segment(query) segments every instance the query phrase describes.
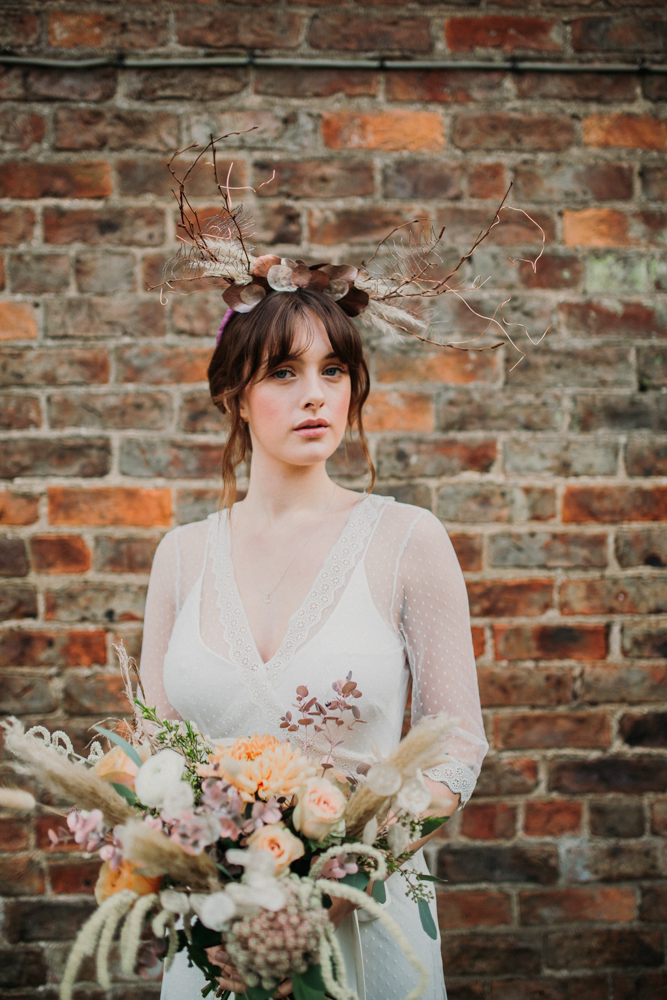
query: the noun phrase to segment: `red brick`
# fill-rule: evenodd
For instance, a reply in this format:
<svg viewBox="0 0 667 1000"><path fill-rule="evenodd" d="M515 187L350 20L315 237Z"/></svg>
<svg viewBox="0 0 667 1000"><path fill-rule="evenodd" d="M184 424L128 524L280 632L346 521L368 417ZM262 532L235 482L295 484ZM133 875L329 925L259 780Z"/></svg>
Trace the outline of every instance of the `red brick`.
<svg viewBox="0 0 667 1000"><path fill-rule="evenodd" d="M281 97L326 97L341 93L347 96L373 96L377 93L378 83L378 74L369 70L300 68L297 74L291 68L280 68L258 67L255 71L254 89L256 93Z"/></svg>
<svg viewBox="0 0 667 1000"><path fill-rule="evenodd" d="M497 796L520 795L530 793L535 787L537 783L537 762L530 758L491 756L485 759L476 787L476 793L481 796Z"/></svg>
<svg viewBox="0 0 667 1000"><path fill-rule="evenodd" d="M109 439L103 438L81 437L61 438L13 437L0 442L0 477L10 479L26 476L47 476L51 475L89 477L105 476L110 472L111 450Z"/></svg>
<svg viewBox="0 0 667 1000"><path fill-rule="evenodd" d="M527 836L561 836L567 833L579 833L581 828L582 808L581 803L564 800L528 800L525 805L524 831Z"/></svg>
<svg viewBox="0 0 667 1000"><path fill-rule="evenodd" d="M31 12L19 12L19 10L7 7L3 14L3 22L0 28L0 44L5 48L12 48L16 46L21 48L38 43L40 28L40 20L37 13Z"/></svg>
<svg viewBox="0 0 667 1000"><path fill-rule="evenodd" d="M64 245L80 242L91 245L150 246L162 243L165 234L163 210L156 208L117 208L103 210L44 208L44 237L46 243Z"/></svg>
<svg viewBox="0 0 667 1000"><path fill-rule="evenodd" d="M71 675L66 678L64 690L64 703L66 711L72 715L115 715L128 712L130 708L125 693L124 682L119 673L114 674L96 674L85 677Z"/></svg>
<svg viewBox="0 0 667 1000"><path fill-rule="evenodd" d="M540 521L552 519L555 514L555 496L552 489L537 487L515 487L481 482L471 484L450 484L441 488L438 492L436 504L436 514L446 522L500 522L534 520Z"/></svg>
<svg viewBox="0 0 667 1000"><path fill-rule="evenodd" d="M642 189L645 199L662 201L667 200L667 167L661 164L653 166L646 165L640 169L640 173L642 184Z"/></svg>
<svg viewBox="0 0 667 1000"><path fill-rule="evenodd" d="M114 97L118 74L117 68L112 66L89 69L77 68L69 71L61 68L34 68L28 71L25 78L26 94L34 100L105 101Z"/></svg>
<svg viewBox="0 0 667 1000"><path fill-rule="evenodd" d="M95 540L95 569L101 572L130 573L149 573L158 542L155 538L134 537L98 536Z"/></svg>
<svg viewBox="0 0 667 1000"><path fill-rule="evenodd" d="M219 433L225 425L225 420L222 414L212 405L208 390L184 394L182 398L179 419L179 429L189 433ZM359 474L364 474L366 467L362 452L354 452L354 461L360 463ZM343 449L344 457L344 464L349 468L347 464L353 459L352 449Z"/></svg>
<svg viewBox="0 0 667 1000"><path fill-rule="evenodd" d="M372 163L358 159L338 161L329 159L310 159L306 160L286 160L282 161L262 160L253 162L253 183L258 186L275 172L275 178L257 193L261 196L271 197L277 195L295 198L336 198L350 196L358 197L374 194L375 188Z"/></svg>
<svg viewBox="0 0 667 1000"><path fill-rule="evenodd" d="M54 666L83 667L106 663L106 634L103 630L58 632L48 631L9 630L0 634L0 666L20 666L31 667Z"/></svg>
<svg viewBox="0 0 667 1000"><path fill-rule="evenodd" d="M538 350L531 350L517 367L515 354L508 353L505 364L514 389L527 386L534 392L537 388L568 386L594 387L598 389L615 385L634 387L635 377L627 348L622 345L609 344L580 348L559 347L555 349L543 343ZM509 371L515 365L510 376Z"/></svg>
<svg viewBox="0 0 667 1000"><path fill-rule="evenodd" d="M592 921L609 922L630 922L636 918L636 907L635 890L631 887L601 887L550 889L535 891L519 892L520 923L532 925L563 923L575 923Z"/></svg>
<svg viewBox="0 0 667 1000"><path fill-rule="evenodd" d="M145 603L146 590L145 586L102 584L89 582L45 591L45 605L44 618L48 621L55 620L67 622L96 622L102 624L109 622L121 623L142 621Z"/></svg>
<svg viewBox="0 0 667 1000"><path fill-rule="evenodd" d="M651 389L661 389L667 385L667 351L663 348L647 348L640 348L637 352L639 383L642 390L647 391Z"/></svg>
<svg viewBox="0 0 667 1000"><path fill-rule="evenodd" d="M156 16L153 12L137 16L133 11L131 17L113 17L105 14L79 11L73 12L60 11L49 14L48 25L48 41L51 46L70 49L91 48L118 48L141 49L147 47L157 47L167 44L168 38L166 24L166 15Z"/></svg>
<svg viewBox="0 0 667 1000"><path fill-rule="evenodd" d="M491 983L489 1000L579 1000L585 996L587 1000L608 1000L609 989L606 975L600 976L585 975L584 977L545 977L538 979L508 979Z"/></svg>
<svg viewBox="0 0 667 1000"><path fill-rule="evenodd" d="M100 864L98 860L67 863L49 863L48 870L53 892L58 895L81 894L92 894L99 875Z"/></svg>
<svg viewBox="0 0 667 1000"><path fill-rule="evenodd" d="M573 19L572 24L572 38L575 51L637 53L644 55L653 52L663 52L665 40L665 20L633 16L620 17L610 17L588 16ZM630 5L630 10L638 11L642 3Z"/></svg>
<svg viewBox="0 0 667 1000"><path fill-rule="evenodd" d="M468 183L468 193L471 198L487 199L492 198L502 198L508 187L506 168L503 163L486 163L476 165L472 164L467 167Z"/></svg>
<svg viewBox="0 0 667 1000"><path fill-rule="evenodd" d="M166 489L146 489L131 487L113 487L85 488L52 486L48 488L49 523L55 525L128 526L149 527L170 525L171 515L171 492Z"/></svg>
<svg viewBox="0 0 667 1000"><path fill-rule="evenodd" d="M559 308L559 326L573 334L579 334L587 336L619 336L626 337L667 336L667 317L658 309L645 303L614 300L560 303Z"/></svg>
<svg viewBox="0 0 667 1000"><path fill-rule="evenodd" d="M256 49L291 49L298 45L303 18L298 14L282 10L262 9L260 17L257 10L238 8L231 17L226 9L215 11L199 9L181 10L176 13L176 35L179 46L221 48L236 47Z"/></svg>
<svg viewBox="0 0 667 1000"><path fill-rule="evenodd" d="M19 538L14 538L6 536L0 536L0 576L7 577L22 577L28 575L29 567L24 539Z"/></svg>
<svg viewBox="0 0 667 1000"><path fill-rule="evenodd" d="M222 445L215 443L199 443L168 440L146 442L135 438L122 442L119 459L119 470L123 475L142 478L149 477L211 479L219 474L222 456Z"/></svg>
<svg viewBox="0 0 667 1000"><path fill-rule="evenodd" d="M635 577L606 577L599 579L569 580L559 586L559 601L562 615L592 614L597 615L622 614L652 614L661 613L667 610L667 581L659 578Z"/></svg>
<svg viewBox="0 0 667 1000"><path fill-rule="evenodd" d="M663 701L667 682L667 664L656 664L646 665L621 663L619 664L591 665L584 668L582 697L587 703L621 702L636 703Z"/></svg>
<svg viewBox="0 0 667 1000"><path fill-rule="evenodd" d="M175 518L177 524L185 524L204 519L210 514L217 510L220 502L220 490L205 488L203 489L183 489L177 491ZM242 495L242 491L237 491L237 499Z"/></svg>
<svg viewBox="0 0 667 1000"><path fill-rule="evenodd" d="M428 53L432 51L432 42L429 30L429 20L424 17L403 17L386 14L376 16L365 13L356 15L345 9L314 15L308 33L308 44L315 49L368 52L370 38L374 49L384 52L396 51L400 53Z"/></svg>
<svg viewBox="0 0 667 1000"><path fill-rule="evenodd" d="M442 950L444 967L448 976L487 976L493 979L513 973L519 968L524 974L535 975L539 974L541 967L541 942L533 935L487 933L446 935L443 939Z"/></svg>
<svg viewBox="0 0 667 1000"><path fill-rule="evenodd" d="M658 799L652 803L651 810L651 832L660 836L667 836L667 799Z"/></svg>
<svg viewBox="0 0 667 1000"><path fill-rule="evenodd" d="M492 15L483 17L451 17L445 21L445 39L450 52L469 52L479 48L492 48L510 52L521 50L548 52L554 52L562 50L562 32L557 21L538 17Z"/></svg>
<svg viewBox="0 0 667 1000"><path fill-rule="evenodd" d="M90 384L107 382L109 377L109 360L106 351L100 349L58 348L60 349L8 350L0 352L0 384L11 386L27 385L34 386Z"/></svg>
<svg viewBox="0 0 667 1000"><path fill-rule="evenodd" d="M4 100L15 99L21 99L25 94L22 67L18 66L6 66L0 68L0 99Z"/></svg>
<svg viewBox="0 0 667 1000"><path fill-rule="evenodd" d="M650 115L619 113L596 114L586 117L583 122L583 137L585 145L605 148L634 148L659 151L667 148L667 121Z"/></svg>
<svg viewBox="0 0 667 1000"><path fill-rule="evenodd" d="M4 149L19 149L25 151L29 150L34 144L40 144L44 138L45 130L45 120L41 115L27 111L3 110L0 114L0 133Z"/></svg>
<svg viewBox="0 0 667 1000"><path fill-rule="evenodd" d="M396 353L385 350L376 352L376 381L381 382L406 382L415 383L430 382L448 385L461 385L476 382L494 382L499 376L499 366L498 357L489 351L481 353L439 350L435 353L426 348L414 353Z"/></svg>
<svg viewBox="0 0 667 1000"><path fill-rule="evenodd" d="M529 843L523 842L506 845L489 843L477 844L462 844L446 843L439 849L437 875L452 883L495 882L523 882L549 885L558 881L558 853L555 845Z"/></svg>
<svg viewBox="0 0 667 1000"><path fill-rule="evenodd" d="M14 851L23 850L28 847L28 826L25 820L21 819L13 819L2 817L0 819L0 851Z"/></svg>
<svg viewBox="0 0 667 1000"><path fill-rule="evenodd" d="M484 707L525 705L532 706L553 706L571 703L574 699L574 680L571 669L545 670L533 668L506 668L478 669L478 678L481 700Z"/></svg>
<svg viewBox="0 0 667 1000"><path fill-rule="evenodd" d="M473 114L458 114L454 120L452 128L452 140L455 146L463 150L484 149L490 150L555 151L568 148L575 138L573 125L569 117L536 113L500 112L484 112Z"/></svg>
<svg viewBox="0 0 667 1000"><path fill-rule="evenodd" d="M516 830L516 807L500 803L476 803L472 802L463 812L461 818L460 831L462 835L474 840L485 840L510 839L514 837Z"/></svg>
<svg viewBox="0 0 667 1000"><path fill-rule="evenodd" d="M31 209L17 207L0 210L0 245L7 246L15 246L30 240L33 232L35 217L35 212Z"/></svg>
<svg viewBox="0 0 667 1000"><path fill-rule="evenodd" d="M652 439L648 440L643 437L631 437L626 444L625 459L626 472L630 476L644 477L653 476L662 476L667 475L667 441L658 439Z"/></svg>
<svg viewBox="0 0 667 1000"><path fill-rule="evenodd" d="M626 213L613 209L588 208L579 211L567 210L563 213L563 236L565 244L571 246L585 246L602 247L631 245L634 241L629 231L629 217Z"/></svg>
<svg viewBox="0 0 667 1000"><path fill-rule="evenodd" d="M584 934L575 931L554 933L547 935L547 964L550 968L570 971L579 968L592 969L610 966L657 966L662 964L662 938L659 930L598 930L590 929Z"/></svg>
<svg viewBox="0 0 667 1000"><path fill-rule="evenodd" d="M37 572L50 574L77 573L85 572L91 568L91 552L83 539L76 535L42 535L32 537L30 544L33 569Z"/></svg>
<svg viewBox="0 0 667 1000"><path fill-rule="evenodd" d="M28 163L22 161L5 163L0 168L0 196L11 198L39 198L46 197L97 198L109 196L113 191L113 185L110 165L104 161L79 162L71 164L53 163Z"/></svg>
<svg viewBox="0 0 667 1000"><path fill-rule="evenodd" d="M503 72L463 70L405 70L386 72L386 98L391 101L419 101L448 104L453 103L467 103L472 101L491 99L496 95L502 86L505 76Z"/></svg>
<svg viewBox="0 0 667 1000"><path fill-rule="evenodd" d="M147 300L134 295L110 296L61 297L46 301L46 326L50 337L57 339L80 339L99 338L105 342L112 338L127 337L139 339L163 336L166 331L166 310L160 307L156 309L155 299ZM93 260L101 260L102 254L98 257L91 255ZM115 255L111 256L112 263Z"/></svg>
<svg viewBox="0 0 667 1000"><path fill-rule="evenodd" d="M649 528L647 529L629 529L617 531L615 543L615 554L620 566L625 569L637 566L667 567L667 535L659 528Z"/></svg>
<svg viewBox="0 0 667 1000"><path fill-rule="evenodd" d="M555 233L555 223L553 215L533 210L530 215L534 222L517 213L503 213L500 217L500 221L492 230L489 237L489 244L514 247L524 244L537 244L542 239L534 223L538 223L544 231L547 240L551 241ZM445 207L439 210L436 217L438 226L445 225L449 239L471 245L480 231L484 231L494 220L495 208L473 208ZM478 332L484 328L477 317L458 299L458 314L455 321L459 329L470 329ZM474 303L477 311L493 314L498 303L497 296L491 308L483 301Z"/></svg>
<svg viewBox="0 0 667 1000"><path fill-rule="evenodd" d="M633 194L633 170L629 163L596 163L582 165L550 164L527 163L518 165L515 169L515 197L537 202L545 200L560 202L566 200L570 202L592 199L598 201L631 199Z"/></svg>
<svg viewBox="0 0 667 1000"><path fill-rule="evenodd" d="M565 713L533 712L522 715L507 715L497 716L494 721L495 745L502 749L554 748L574 747L579 748L591 748L608 747L611 742L611 733L609 716L603 712L576 712L569 711Z"/></svg>
<svg viewBox="0 0 667 1000"><path fill-rule="evenodd" d="M438 113L430 111L387 110L378 112L338 111L325 112L322 116L322 131L325 144L329 149L362 149L386 151L422 151L439 152L445 145L443 120Z"/></svg>
<svg viewBox="0 0 667 1000"><path fill-rule="evenodd" d="M38 615L36 588L29 586L19 586L12 584L0 588L0 620L36 619Z"/></svg>
<svg viewBox="0 0 667 1000"><path fill-rule="evenodd" d="M657 756L641 756L623 757L607 754L596 759L556 760L549 763L549 789L570 795L576 795L616 793L640 796L646 792L663 792L667 782L667 764ZM627 844L620 850L614 845L610 860L611 871L619 872L619 855L626 851Z"/></svg>
<svg viewBox="0 0 667 1000"><path fill-rule="evenodd" d="M522 98L539 99L583 100L604 103L619 101L634 101L636 93L636 82L632 75L597 72L576 72L572 73L552 72L547 73L526 71L516 75L515 82L518 96Z"/></svg>
<svg viewBox="0 0 667 1000"><path fill-rule="evenodd" d="M650 921L667 921L667 885L655 885L644 887L642 894L642 902L640 912L640 919Z"/></svg>
<svg viewBox="0 0 667 1000"><path fill-rule="evenodd" d="M0 524L7 525L25 525L34 523L38 518L39 497L29 494L24 494L0 489Z"/></svg>
<svg viewBox="0 0 667 1000"><path fill-rule="evenodd" d="M525 580L503 580L482 580L468 581L467 588L470 606L470 612L473 617L517 617L541 615L552 606L554 581L550 579L533 578Z"/></svg>
<svg viewBox="0 0 667 1000"><path fill-rule="evenodd" d="M413 478L423 476L455 475L463 471L489 472L497 457L495 440L462 441L455 438L430 438L426 440L417 440L406 438L399 438L380 442L376 462L378 473L381 477ZM380 394L376 391L371 397L392 400L396 393ZM407 425L398 422L393 429L409 429ZM414 394L402 393L400 399L415 395L416 400L424 398ZM383 426L377 429L390 429Z"/></svg>
<svg viewBox="0 0 667 1000"><path fill-rule="evenodd" d="M632 624L628 623L623 625L621 642L623 655L628 657L665 658L667 654L667 627L663 624L645 623Z"/></svg>
<svg viewBox="0 0 667 1000"><path fill-rule="evenodd" d="M490 535L490 565L499 567L548 568L562 567L603 568L608 564L606 551L607 539L605 533L587 534L534 532L518 533Z"/></svg>
<svg viewBox="0 0 667 1000"><path fill-rule="evenodd" d="M39 402L38 398L25 396L0 396L0 429L13 430L27 429L34 427L40 427L42 423Z"/></svg>
<svg viewBox="0 0 667 1000"><path fill-rule="evenodd" d="M456 930L467 927L490 926L501 926L512 923L511 910L511 900L509 895L501 892L468 890L446 890L437 892L438 922L443 930ZM451 989L447 994L451 997Z"/></svg>
<svg viewBox="0 0 667 1000"><path fill-rule="evenodd" d="M618 972L612 974L612 981L615 1000L657 1000L667 993L667 973L658 971L641 973L637 972L622 973Z"/></svg>
<svg viewBox="0 0 667 1000"><path fill-rule="evenodd" d="M7 987L22 987L24 992L13 994L24 1000L28 998L42 995L49 997L48 993L27 988L46 985L48 973L47 962L42 950L37 948L8 949L2 948L0 952L0 969L3 985Z"/></svg>
<svg viewBox="0 0 667 1000"><path fill-rule="evenodd" d="M9 260L9 276L14 293L28 295L38 295L47 293L66 292L70 282L70 260L68 256L63 254L33 254L23 253L13 255Z"/></svg>
<svg viewBox="0 0 667 1000"><path fill-rule="evenodd" d="M117 355L118 372L117 379L121 382L141 382L153 384L198 382L206 380L206 372L211 354L211 348L183 347L174 345L160 346L151 343L144 345L129 345L118 348Z"/></svg>
<svg viewBox="0 0 667 1000"><path fill-rule="evenodd" d="M482 539L481 535L462 533L451 533L450 538L458 560L462 570L474 572L479 571L482 567Z"/></svg>
<svg viewBox="0 0 667 1000"><path fill-rule="evenodd" d="M166 112L110 111L97 108L64 108L56 111L56 133L55 148L64 150L119 149L144 150L171 152L178 144L178 120L175 115Z"/></svg>
<svg viewBox="0 0 667 1000"><path fill-rule="evenodd" d="M375 390L370 393L364 409L364 423L366 430L373 432L392 430L430 432L434 430L433 399L425 394L394 391L381 391Z"/></svg>
<svg viewBox="0 0 667 1000"><path fill-rule="evenodd" d="M0 711L4 714L20 716L30 714L38 715L40 718L53 712L58 708L59 702L52 685L46 677L36 676L29 676L24 673L16 675L3 672L0 676ZM3 635L0 640L4 639Z"/></svg>
<svg viewBox="0 0 667 1000"><path fill-rule="evenodd" d="M16 854L7 858L0 859L0 893L7 896L36 895L43 893L44 889L44 880L40 865L29 855ZM0 962L0 969L4 968L4 964Z"/></svg>
<svg viewBox="0 0 667 1000"><path fill-rule="evenodd" d="M4 301L0 303L0 341L13 340L36 339L38 332L34 309L29 303Z"/></svg>
<svg viewBox="0 0 667 1000"><path fill-rule="evenodd" d="M94 913L95 905L93 901L77 902L43 899L32 901L18 901L10 904L7 911L9 930L9 939L12 943L21 941L25 942L46 941L72 941L85 922Z"/></svg>
<svg viewBox="0 0 667 1000"><path fill-rule="evenodd" d="M606 658L608 643L606 625L552 625L516 626L499 624L494 626L494 635L496 658L500 660L541 659L572 659L580 661L602 660Z"/></svg>
<svg viewBox="0 0 667 1000"><path fill-rule="evenodd" d="M667 487L657 486L650 488L623 486L567 486L563 500L563 521L574 523L616 523L626 521L654 521L667 520Z"/></svg>

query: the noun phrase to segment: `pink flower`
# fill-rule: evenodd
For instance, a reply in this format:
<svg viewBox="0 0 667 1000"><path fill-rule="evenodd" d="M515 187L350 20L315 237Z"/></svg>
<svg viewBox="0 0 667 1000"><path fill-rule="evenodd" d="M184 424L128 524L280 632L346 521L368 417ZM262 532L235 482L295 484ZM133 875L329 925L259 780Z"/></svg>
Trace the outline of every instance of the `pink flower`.
<svg viewBox="0 0 667 1000"><path fill-rule="evenodd" d="M331 879L338 880L343 878L348 874L354 874L358 871L358 867L356 863L350 860L347 854L342 853L326 861L322 868L321 877Z"/></svg>
<svg viewBox="0 0 667 1000"><path fill-rule="evenodd" d="M206 847L214 843L220 837L220 821L214 817L202 815L191 812L182 814L171 830L170 839L179 844L185 852L194 855L200 854Z"/></svg>
<svg viewBox="0 0 667 1000"><path fill-rule="evenodd" d="M103 813L98 808L89 812L84 810L72 810L67 817L67 826L72 833L77 844L85 844L85 851L92 852L97 850L103 842L106 830L103 820Z"/></svg>

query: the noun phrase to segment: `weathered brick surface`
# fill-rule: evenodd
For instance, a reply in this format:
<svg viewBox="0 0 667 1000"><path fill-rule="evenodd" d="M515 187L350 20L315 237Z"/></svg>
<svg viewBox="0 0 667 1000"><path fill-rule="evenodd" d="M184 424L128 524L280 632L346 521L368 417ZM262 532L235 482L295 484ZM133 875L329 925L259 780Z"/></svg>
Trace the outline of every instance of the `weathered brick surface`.
<svg viewBox="0 0 667 1000"><path fill-rule="evenodd" d="M164 162L180 145L237 130L221 150L220 169L238 186L272 183L242 198L257 221L257 244L283 255L359 262L394 225L446 224L444 268L457 263L513 182L508 204L524 209L543 228L548 242L535 272L525 260L540 250L540 234L524 215L509 210L458 276L492 278L466 302L488 316L509 295L503 314L545 341L533 348L518 326L509 327L526 358L508 346L477 353L367 339L373 383L365 418L381 493L431 509L447 526L467 580L482 701L491 748L471 804L449 822L430 847L433 868L450 881L437 895L450 1000L656 1000L667 993L662 924L666 922L667 757L667 259L666 76L614 72L614 62L665 60L666 12L655 0L498 3L291 2L238 4L178 0L48 3L25 0L0 16L0 49L58 58L127 54L165 57L247 51L288 56L594 61L610 65L604 73L411 68L400 69L253 67L100 68L0 67L0 711L69 731L82 748L90 722L123 710L111 645L120 638L139 656L145 587L157 543L168 528L205 517L216 509L223 422L208 400L206 370L222 308L216 290L160 303L152 291L175 245L172 184ZM47 814L31 822L0 816L0 891L8 900L0 929L0 991L17 1000L53 999L65 949L89 906L97 866L74 851L49 852ZM433 333L449 343L476 337L487 323L449 294L428 313ZM354 487L364 483L365 462L354 443L331 458L331 474ZM217 195L205 170L192 187L197 209L210 218ZM137 1000L157 996L155 983L117 987ZM100 1000L87 985L79 1000Z"/></svg>

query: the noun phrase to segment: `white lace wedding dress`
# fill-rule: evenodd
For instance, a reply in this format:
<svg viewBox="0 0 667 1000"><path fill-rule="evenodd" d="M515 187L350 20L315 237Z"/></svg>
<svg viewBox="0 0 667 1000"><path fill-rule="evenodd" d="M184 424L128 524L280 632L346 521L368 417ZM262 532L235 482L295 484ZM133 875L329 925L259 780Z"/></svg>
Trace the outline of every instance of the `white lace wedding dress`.
<svg viewBox="0 0 667 1000"><path fill-rule="evenodd" d="M428 773L466 800L470 797L487 747L481 716L464 581L450 541L440 522L428 511L371 494L357 503L303 603L293 615L279 649L266 664L257 652L235 581L227 511L169 532L161 542L154 560L147 601L141 672L149 702L164 716L192 719L208 737L229 737L265 732L284 738L278 719L292 704L297 686L304 683L321 700L328 700L332 682L351 671L364 696L357 702L367 725L355 727L338 760L340 768L353 770L360 759L372 760L371 740L384 755L400 740L408 683L412 674L412 722L446 709L460 721L446 739L448 762ZM349 979L362 1000L402 1000L415 984L415 973L381 924L351 915L338 933L345 951ZM402 876L396 872L387 882L387 904L432 977L424 1000L446 998L439 944L423 932L415 903L404 895ZM181 954L163 980L162 1000L199 1000L203 977ZM421 851L412 865L425 867Z"/></svg>

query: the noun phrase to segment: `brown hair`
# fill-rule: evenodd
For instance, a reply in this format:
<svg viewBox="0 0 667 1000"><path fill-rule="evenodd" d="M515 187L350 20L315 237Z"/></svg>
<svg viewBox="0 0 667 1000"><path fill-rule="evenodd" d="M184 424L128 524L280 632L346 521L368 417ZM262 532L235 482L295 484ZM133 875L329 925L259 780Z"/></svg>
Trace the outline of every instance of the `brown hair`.
<svg viewBox="0 0 667 1000"><path fill-rule="evenodd" d="M351 383L351 395L347 426L351 430L356 427L362 449L371 473L370 492L375 482L375 470L369 452L362 421L362 407L369 393L370 377L359 332L350 319L335 302L316 292L299 288L296 292L272 293L248 313L235 313L226 325L208 368L210 395L215 406L229 417L230 427L222 458L222 506L232 506L236 493L236 467L243 462L251 451L251 440L248 428L240 413L243 392L258 373L271 371L295 356L293 345L297 319L306 319L313 313L325 327L335 354L348 367Z"/></svg>

